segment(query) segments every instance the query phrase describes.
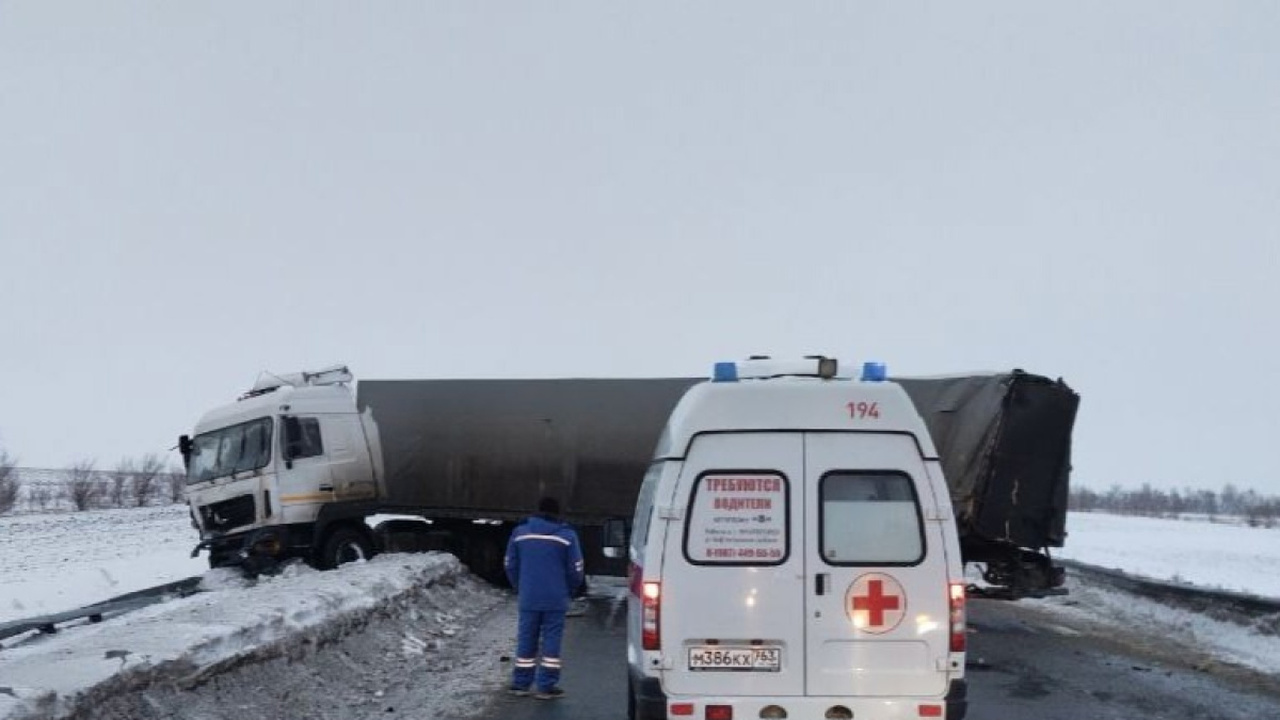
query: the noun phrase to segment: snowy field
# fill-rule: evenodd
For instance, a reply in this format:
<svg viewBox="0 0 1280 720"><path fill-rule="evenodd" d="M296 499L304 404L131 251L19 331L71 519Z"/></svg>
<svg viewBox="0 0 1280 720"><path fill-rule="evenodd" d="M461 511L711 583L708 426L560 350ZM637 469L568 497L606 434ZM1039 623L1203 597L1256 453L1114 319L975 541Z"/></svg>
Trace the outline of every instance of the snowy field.
<svg viewBox="0 0 1280 720"><path fill-rule="evenodd" d="M286 655L326 634L356 633L361 618L397 607L415 619L395 654L419 659L460 637L489 633L497 646L506 641L507 622L481 626L484 611L497 606L506 595L475 580L449 555L389 555L324 574L299 566L251 584L229 570L207 571L205 559L188 557L196 538L183 505L141 509L0 517L0 622L79 607L127 592L200 574L204 592L52 636L25 635L0 642L0 720L23 718L37 708L41 717L58 717L84 689L123 682L180 685L238 663L241 658ZM1074 513L1069 520L1070 546L1061 556L1142 575L1280 597L1280 532L1229 525ZM1213 654L1220 661L1271 673L1280 667L1280 639L1275 634L1218 621L1070 579L1070 596L1019 602L1061 618L1064 626L1074 621L1160 635ZM494 690L502 673L484 671L460 673L439 699L414 699L415 705ZM392 658L386 674L399 678L404 660ZM441 705L441 716L463 717Z"/></svg>
<svg viewBox="0 0 1280 720"><path fill-rule="evenodd" d="M125 593L200 574L208 569L206 557L188 557L199 538L190 521L186 505L179 504L144 508L0 516L0 622L78 608Z"/></svg>
<svg viewBox="0 0 1280 720"><path fill-rule="evenodd" d="M1057 552L1059 556L1097 566L1116 569L1154 579L1187 583L1210 588L1234 590L1280 599L1280 528L1255 528L1233 523L1120 516L1100 513L1071 513L1068 518L1066 547Z"/></svg>

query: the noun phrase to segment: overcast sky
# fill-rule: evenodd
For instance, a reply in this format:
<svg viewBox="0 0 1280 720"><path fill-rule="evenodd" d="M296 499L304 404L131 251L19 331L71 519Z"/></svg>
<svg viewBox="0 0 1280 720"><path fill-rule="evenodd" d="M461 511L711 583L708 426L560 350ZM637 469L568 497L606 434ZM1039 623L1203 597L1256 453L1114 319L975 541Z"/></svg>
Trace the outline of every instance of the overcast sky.
<svg viewBox="0 0 1280 720"><path fill-rule="evenodd" d="M1280 494L1274 451L1280 426L1280 12L1280 2L862 3L66 2L0 0L0 444L27 466L56 467L89 457L108 468L124 457L168 450L208 407L231 400L265 370L284 372L345 361L360 378L702 375L720 359L826 353L850 362L884 360L895 375L1020 368L1064 379L1083 395L1075 439L1075 484L1217 488L1227 482Z"/></svg>

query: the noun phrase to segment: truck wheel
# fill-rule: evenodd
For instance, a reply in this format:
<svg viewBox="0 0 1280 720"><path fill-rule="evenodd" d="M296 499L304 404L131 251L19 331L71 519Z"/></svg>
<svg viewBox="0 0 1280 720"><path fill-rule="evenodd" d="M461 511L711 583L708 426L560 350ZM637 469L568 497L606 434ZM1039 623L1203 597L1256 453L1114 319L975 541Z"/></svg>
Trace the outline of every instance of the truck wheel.
<svg viewBox="0 0 1280 720"><path fill-rule="evenodd" d="M374 554L372 542L366 534L354 528L344 526L336 529L331 533L323 546L318 564L321 569L333 569L342 564L371 558Z"/></svg>

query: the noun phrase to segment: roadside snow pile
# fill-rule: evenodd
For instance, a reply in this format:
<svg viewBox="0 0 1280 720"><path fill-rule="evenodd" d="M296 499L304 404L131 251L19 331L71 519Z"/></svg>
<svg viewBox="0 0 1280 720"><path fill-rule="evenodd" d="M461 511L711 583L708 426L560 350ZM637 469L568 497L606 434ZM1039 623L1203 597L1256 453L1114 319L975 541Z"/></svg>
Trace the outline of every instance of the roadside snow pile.
<svg viewBox="0 0 1280 720"><path fill-rule="evenodd" d="M1266 627L1243 627L1235 623L1215 619L1204 614L1171 607L1151 600L1090 583L1069 575L1069 595L1020 601L1043 609L1064 619L1073 619L1117 634L1171 641L1183 649L1187 657L1206 657L1202 664L1221 663L1246 667L1262 673L1273 674L1280 665L1280 639Z"/></svg>
<svg viewBox="0 0 1280 720"><path fill-rule="evenodd" d="M354 631L378 613L393 613L441 587L465 586L463 593L449 602L478 611L494 606L502 594L475 582L452 555L434 553L422 555L392 554L322 573L301 565L290 566L280 575L247 582L230 570L207 571L199 594L149 607L98 624L75 626L53 636L36 636L0 652L0 719L55 718L80 713L107 699L141 688L159 685L192 687L228 669L277 657L300 655ZM447 635L460 631L444 613L435 621L436 631Z"/></svg>

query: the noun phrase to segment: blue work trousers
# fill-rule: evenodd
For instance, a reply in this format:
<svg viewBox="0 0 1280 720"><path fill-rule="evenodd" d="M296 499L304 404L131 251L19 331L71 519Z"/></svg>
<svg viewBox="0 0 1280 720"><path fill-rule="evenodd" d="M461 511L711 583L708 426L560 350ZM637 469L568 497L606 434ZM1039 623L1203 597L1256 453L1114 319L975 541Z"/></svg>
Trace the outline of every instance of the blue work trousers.
<svg viewBox="0 0 1280 720"><path fill-rule="evenodd" d="M536 669L536 689L540 691L548 690L558 684L561 672L561 646L566 616L565 611L543 611L519 610L517 650L513 671L513 687L528 688L534 683Z"/></svg>

